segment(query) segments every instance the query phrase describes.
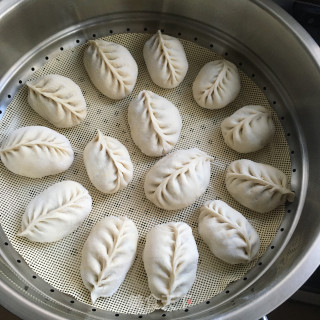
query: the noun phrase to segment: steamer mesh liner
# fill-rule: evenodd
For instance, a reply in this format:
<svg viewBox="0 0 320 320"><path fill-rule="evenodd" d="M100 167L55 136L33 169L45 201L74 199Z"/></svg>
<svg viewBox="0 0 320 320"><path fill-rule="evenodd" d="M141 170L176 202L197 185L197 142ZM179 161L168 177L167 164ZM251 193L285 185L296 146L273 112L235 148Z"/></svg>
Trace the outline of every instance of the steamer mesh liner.
<svg viewBox="0 0 320 320"><path fill-rule="evenodd" d="M87 304L91 304L89 293L82 283L79 270L82 247L93 225L104 217L109 215L126 216L136 223L139 233L137 257L125 280L116 293L111 298L99 298L94 306L98 308L121 313L142 314L149 313L157 308L149 290L142 260L142 253L145 242L145 235L154 225L171 221L185 221L192 227L200 255L196 281L186 297L164 309L168 311L181 309L208 300L225 289L228 284L241 278L256 264L257 260L245 265L229 265L214 257L198 235L197 224L200 206L207 200L220 199L242 213L256 229L261 239L260 257L265 252L278 230L285 211L283 206L267 214L258 214L239 205L227 192L224 181L226 168L229 163L237 159L245 158L272 165L285 172L289 180L291 170L289 150L284 133L276 114L269 105L268 100L256 84L240 71L241 81L241 92L235 101L225 108L218 110L209 110L199 107L194 101L191 88L194 79L202 66L211 60L222 59L213 52L194 43L182 40L189 63L189 68L186 78L177 88L168 90L157 87L151 80L145 65L142 53L143 45L150 35L146 34L119 34L103 38L123 45L128 48L138 64L139 72L137 83L131 95L121 101L112 101L97 91L88 78L82 62L85 45L81 45L60 54L34 73L33 79L43 75L53 73L63 75L70 78L80 86L87 102L88 112L87 118L78 126L68 129L57 129L33 111L27 104L27 89L24 85L10 103L0 124L0 140L4 139L14 130L22 126L39 125L51 128L65 135L70 141L75 152L75 161L65 173L40 179L27 178L12 174L0 163L0 187L5 197L1 197L1 225L14 248L37 274L55 288ZM211 182L205 194L192 205L183 210L171 212L159 209L145 198L143 187L144 177L147 171L158 159L145 156L132 141L127 120L127 105L143 89L150 90L168 99L178 107L183 120L183 126L180 138L174 150L196 147L215 157L211 171ZM75 180L87 188L93 199L93 208L90 215L76 231L57 243L45 244L33 243L24 238L17 237L22 215L28 203L38 194L51 185L62 180ZM134 167L134 178L127 188L113 195L105 195L96 190L90 182L83 163L82 154L87 143L95 136L97 129L108 135L116 138L128 148ZM250 104L259 104L271 109L276 128L276 132L271 144L258 152L242 155L235 152L225 145L220 128L221 121L241 107Z"/></svg>

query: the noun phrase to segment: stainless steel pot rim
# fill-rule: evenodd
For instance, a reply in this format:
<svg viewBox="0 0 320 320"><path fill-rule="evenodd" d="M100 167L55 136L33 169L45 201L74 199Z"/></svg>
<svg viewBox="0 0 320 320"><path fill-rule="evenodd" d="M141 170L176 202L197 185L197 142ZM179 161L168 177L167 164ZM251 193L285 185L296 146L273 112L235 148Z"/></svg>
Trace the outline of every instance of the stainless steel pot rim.
<svg viewBox="0 0 320 320"><path fill-rule="evenodd" d="M241 314L246 314L250 311L252 316L261 316L260 312L265 310L265 313L277 306L291 295L308 277L316 268L320 262L320 255L317 249L320 244L320 235L316 240L296 265L292 269L288 270L288 277L268 289L268 298L264 292L259 292L252 301L242 301L237 306L233 307L231 299L229 299L230 309L227 316L221 314L221 317L217 314L220 318L233 319L239 318ZM305 49L313 60L316 67L320 70L320 56L319 49L314 42L296 22L271 2L252 1L275 18L279 20L287 26L291 31L294 30L294 36ZM68 318L67 309L65 314L60 316L51 313L37 305L27 298L25 298L12 288L9 283L1 279L1 285L3 289L0 294L0 301L10 309L13 309L17 300L27 310L38 313L41 318L46 317L50 319L63 319ZM16 0L11 0L4 4L0 3L0 13L2 4L6 10L12 10L12 5L17 5L22 1ZM301 197L303 198L307 188L307 166L305 165L303 179L304 179ZM304 201L300 200L299 206L296 210L298 212L302 211ZM99 318L100 314L96 311L96 315L90 312L90 317ZM201 312L201 306L196 312L199 316L207 311L207 310ZM210 315L204 315L204 319L211 319ZM57 42L60 40L60 36L55 35ZM11 297L14 301L8 301L6 297ZM300 277L294 277L296 273L300 273ZM65 33L65 30L62 30L61 39ZM306 150L302 150L306 159ZM119 315L119 318L125 318L125 315ZM290 233L294 233L294 228L292 228ZM251 290L249 285L246 290ZM172 317L167 313L167 318ZM76 32L73 26L68 32L72 29ZM304 148L303 142L300 148ZM269 301L267 306L266 297ZM82 312L82 317L86 314ZM282 291L279 297L279 291ZM62 309L58 311L63 313ZM6 82L2 88L6 86ZM299 223L297 219L295 223ZM274 260L280 255L280 251L279 254ZM24 56L23 60L26 61Z"/></svg>

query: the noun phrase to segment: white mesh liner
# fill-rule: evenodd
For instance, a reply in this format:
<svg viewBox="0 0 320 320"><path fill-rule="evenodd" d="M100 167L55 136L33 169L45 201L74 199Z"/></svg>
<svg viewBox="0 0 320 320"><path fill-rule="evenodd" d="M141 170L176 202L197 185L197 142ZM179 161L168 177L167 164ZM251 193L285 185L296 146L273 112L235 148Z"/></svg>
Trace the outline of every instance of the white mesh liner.
<svg viewBox="0 0 320 320"><path fill-rule="evenodd" d="M241 71L241 92L235 101L225 108L218 110L209 110L199 107L194 101L191 88L194 79L202 66L209 61L222 58L214 53L191 42L181 40L184 46L189 64L189 70L183 82L175 89L162 89L153 84L145 66L142 53L144 43L151 36L147 34L121 34L109 36L103 39L121 44L128 48L138 64L139 70L137 83L131 95L121 101L113 101L99 93L91 83L83 66L82 58L85 45L81 45L60 54L34 73L33 79L45 74L55 73L69 77L80 86L87 102L88 114L84 122L77 126L69 129L57 129L33 111L27 102L27 89L24 85L9 105L0 124L0 141L14 130L23 126L40 125L49 127L67 136L75 152L75 160L70 169L61 174L40 179L33 179L19 176L8 171L0 162L0 186L3 196L0 200L1 225L13 246L35 272L55 288L87 304L91 304L89 293L82 283L79 270L82 246L94 224L107 215L126 216L135 222L139 231L139 241L136 259L125 280L116 293L111 298L99 298L94 306L98 308L121 313L143 314L152 312L156 307L150 295L142 260L142 254L146 234L154 225L171 221L185 221L192 227L200 255L196 281L187 296L175 304L164 309L168 311L180 309L205 301L224 290L229 283L241 278L250 269L254 266L257 260L245 265L229 265L214 257L198 235L197 226L199 208L206 200L221 199L245 215L256 229L261 239L260 256L264 253L277 232L284 214L284 205L268 214L259 214L244 208L231 198L226 189L224 181L226 166L234 160L244 158L273 165L286 173L289 179L291 170L288 146L281 126L274 110L272 112L276 128L276 133L271 144L260 151L243 156L233 151L224 143L220 128L221 121L241 107L250 104L260 104L272 110L267 99L259 88ZM149 169L158 159L145 156L132 141L127 120L127 108L130 101L143 89L150 90L168 99L178 107L183 120L183 126L180 138L174 150L196 147L215 157L211 172L211 182L205 194L192 205L183 210L171 212L159 209L145 198L143 187L144 176ZM77 230L62 240L55 243L45 244L34 243L16 236L21 222L21 217L28 203L47 187L62 180L75 180L87 188L93 199L93 208L91 214ZM134 167L134 178L127 188L113 195L105 195L96 190L90 182L83 163L82 153L87 143L95 136L97 129L108 135L116 138L128 148Z"/></svg>

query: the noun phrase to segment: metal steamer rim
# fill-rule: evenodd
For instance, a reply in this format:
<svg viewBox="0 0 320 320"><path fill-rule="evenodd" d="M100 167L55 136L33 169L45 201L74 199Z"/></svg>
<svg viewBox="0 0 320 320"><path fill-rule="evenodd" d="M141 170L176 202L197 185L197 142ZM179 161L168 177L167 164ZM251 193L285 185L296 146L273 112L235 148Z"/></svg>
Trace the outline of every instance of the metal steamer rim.
<svg viewBox="0 0 320 320"><path fill-rule="evenodd" d="M259 58L254 56L252 52L235 39L229 37L220 30L214 29L191 20L179 17L167 15L161 15L160 24L158 15L141 13L137 14L123 13L91 20L58 33L22 57L18 63L12 67L0 85L1 117L3 117L6 107L14 97L17 92L32 75L48 61L55 58L62 52L85 43L89 40L113 34L138 33L154 34L159 28L162 32L178 38L193 42L203 47L213 51L231 61L258 85L277 114L285 133L290 152L290 157L292 169L291 180L291 188L296 192L296 200L292 203L286 205L286 211L277 233L269 247L253 268L241 279L228 285L224 291L214 297L194 306L171 312L159 310L147 315L137 314L131 315L102 310L80 302L73 298L57 290L39 277L28 265L20 255L15 251L3 230L0 230L0 248L5 267L2 272L9 278L12 271L20 278L21 282L16 284L23 295L41 302L44 308L58 308L68 316L71 311L80 317L86 314L97 319L102 317L130 319L140 318L157 319L161 317L171 319L178 317L182 318L190 315L200 315L203 309L214 309L221 304L229 304L231 308L237 305L237 293L249 289L254 293L254 284L276 259L281 253L288 241L299 219L300 211L299 206L299 197L301 206L305 185L300 182L305 179L306 168L302 165L305 155L300 143L302 139L296 125L296 117L292 110L286 108L290 104L290 100L283 90L281 85L271 70L267 69Z"/></svg>

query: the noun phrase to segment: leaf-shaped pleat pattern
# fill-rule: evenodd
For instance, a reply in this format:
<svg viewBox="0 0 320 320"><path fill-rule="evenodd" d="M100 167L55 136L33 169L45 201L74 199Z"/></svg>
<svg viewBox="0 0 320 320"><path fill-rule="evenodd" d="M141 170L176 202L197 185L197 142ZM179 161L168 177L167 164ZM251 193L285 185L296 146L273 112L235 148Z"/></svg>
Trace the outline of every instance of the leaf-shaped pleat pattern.
<svg viewBox="0 0 320 320"><path fill-rule="evenodd" d="M233 161L228 167L226 177L226 187L232 197L244 206L252 210L262 213L268 212L285 203L288 199L291 203L294 199L294 193L288 188L286 175L278 169L269 165L258 163L245 159Z"/></svg>
<svg viewBox="0 0 320 320"><path fill-rule="evenodd" d="M28 98L28 103L38 114L58 128L67 128L72 127L80 123L86 116L87 112L86 107L86 103L79 86L70 79L60 75L50 74L51 75L46 75L26 83L29 89Z"/></svg>
<svg viewBox="0 0 320 320"><path fill-rule="evenodd" d="M269 143L274 135L275 129L271 114L265 107L257 105L247 105L249 106L242 107L229 117L224 120L221 124L222 134L227 145L234 150L240 153L244 153L253 152L259 150Z"/></svg>
<svg viewBox="0 0 320 320"><path fill-rule="evenodd" d="M91 210L92 200L87 190L80 184L73 181L62 181L51 186L38 195L29 203L23 216L20 230L18 236L27 237L29 240L39 242L51 242L58 241L72 232L78 227L89 214Z"/></svg>
<svg viewBox="0 0 320 320"><path fill-rule="evenodd" d="M88 175L93 185L99 190L104 193L114 193L126 187L132 179L133 173L133 166L128 152L125 146L116 139L108 136L105 136L98 130L96 137L87 144L83 153L84 161Z"/></svg>
<svg viewBox="0 0 320 320"><path fill-rule="evenodd" d="M153 166L147 174L145 179L144 188L146 196L153 203L160 208L168 210L175 210L185 208L195 201L204 193L208 186L210 178L210 163L213 159L204 152L194 148L195 149L181 150L173 152L161 159Z"/></svg>
<svg viewBox="0 0 320 320"><path fill-rule="evenodd" d="M101 40L90 40L84 54L84 65L90 79L96 88L103 94L112 99L123 99L131 93L135 85L138 73L138 68L134 59L128 50L124 47L118 44Z"/></svg>
<svg viewBox="0 0 320 320"><path fill-rule="evenodd" d="M158 225L149 231L146 238L146 243L143 254L143 259L145 268L148 278L148 282L151 293L157 299L160 306L164 306L175 302L186 295L192 286L196 276L198 257L197 247L190 227L185 222L171 222L166 224Z"/></svg>
<svg viewBox="0 0 320 320"><path fill-rule="evenodd" d="M84 285L91 293L91 297L93 304L100 297L108 297L115 293L125 278L128 271L131 267L134 261L136 253L138 238L138 231L133 221L125 217L111 217L105 218L96 224L92 229L85 243L82 251L81 274Z"/></svg>
<svg viewBox="0 0 320 320"><path fill-rule="evenodd" d="M199 223L199 234L215 256L226 262L231 264L246 263L254 259L258 253L260 245L259 237L256 231L243 215L229 206L224 202L220 200L211 200L213 201L208 201L200 208Z"/></svg>
<svg viewBox="0 0 320 320"><path fill-rule="evenodd" d="M208 63L200 70L193 84L193 95L195 100L201 107L209 109L219 109L226 106L236 98L240 91L240 78L238 70L234 64L226 60L216 60Z"/></svg>
<svg viewBox="0 0 320 320"><path fill-rule="evenodd" d="M68 169L72 163L74 158L74 154L69 141L65 136L51 129L40 126L32 126L28 127L23 127L16 130L12 133L9 136L2 144L0 151L1 160L6 167L14 173L28 177L35 178L40 178L45 176L52 175L62 172Z"/></svg>
<svg viewBox="0 0 320 320"><path fill-rule="evenodd" d="M149 73L153 82L160 87L169 89L177 87L183 80L188 70L188 63L184 49L182 45L178 39L161 33L160 29L156 34L151 37L144 45L143 53L146 65Z"/></svg>
<svg viewBox="0 0 320 320"><path fill-rule="evenodd" d="M168 100L150 91L145 90L140 92L136 99L132 100L128 109L128 121L130 126L132 139L142 152L149 156L161 156L171 151L174 147L178 140L182 126L182 121L178 109Z"/></svg>

